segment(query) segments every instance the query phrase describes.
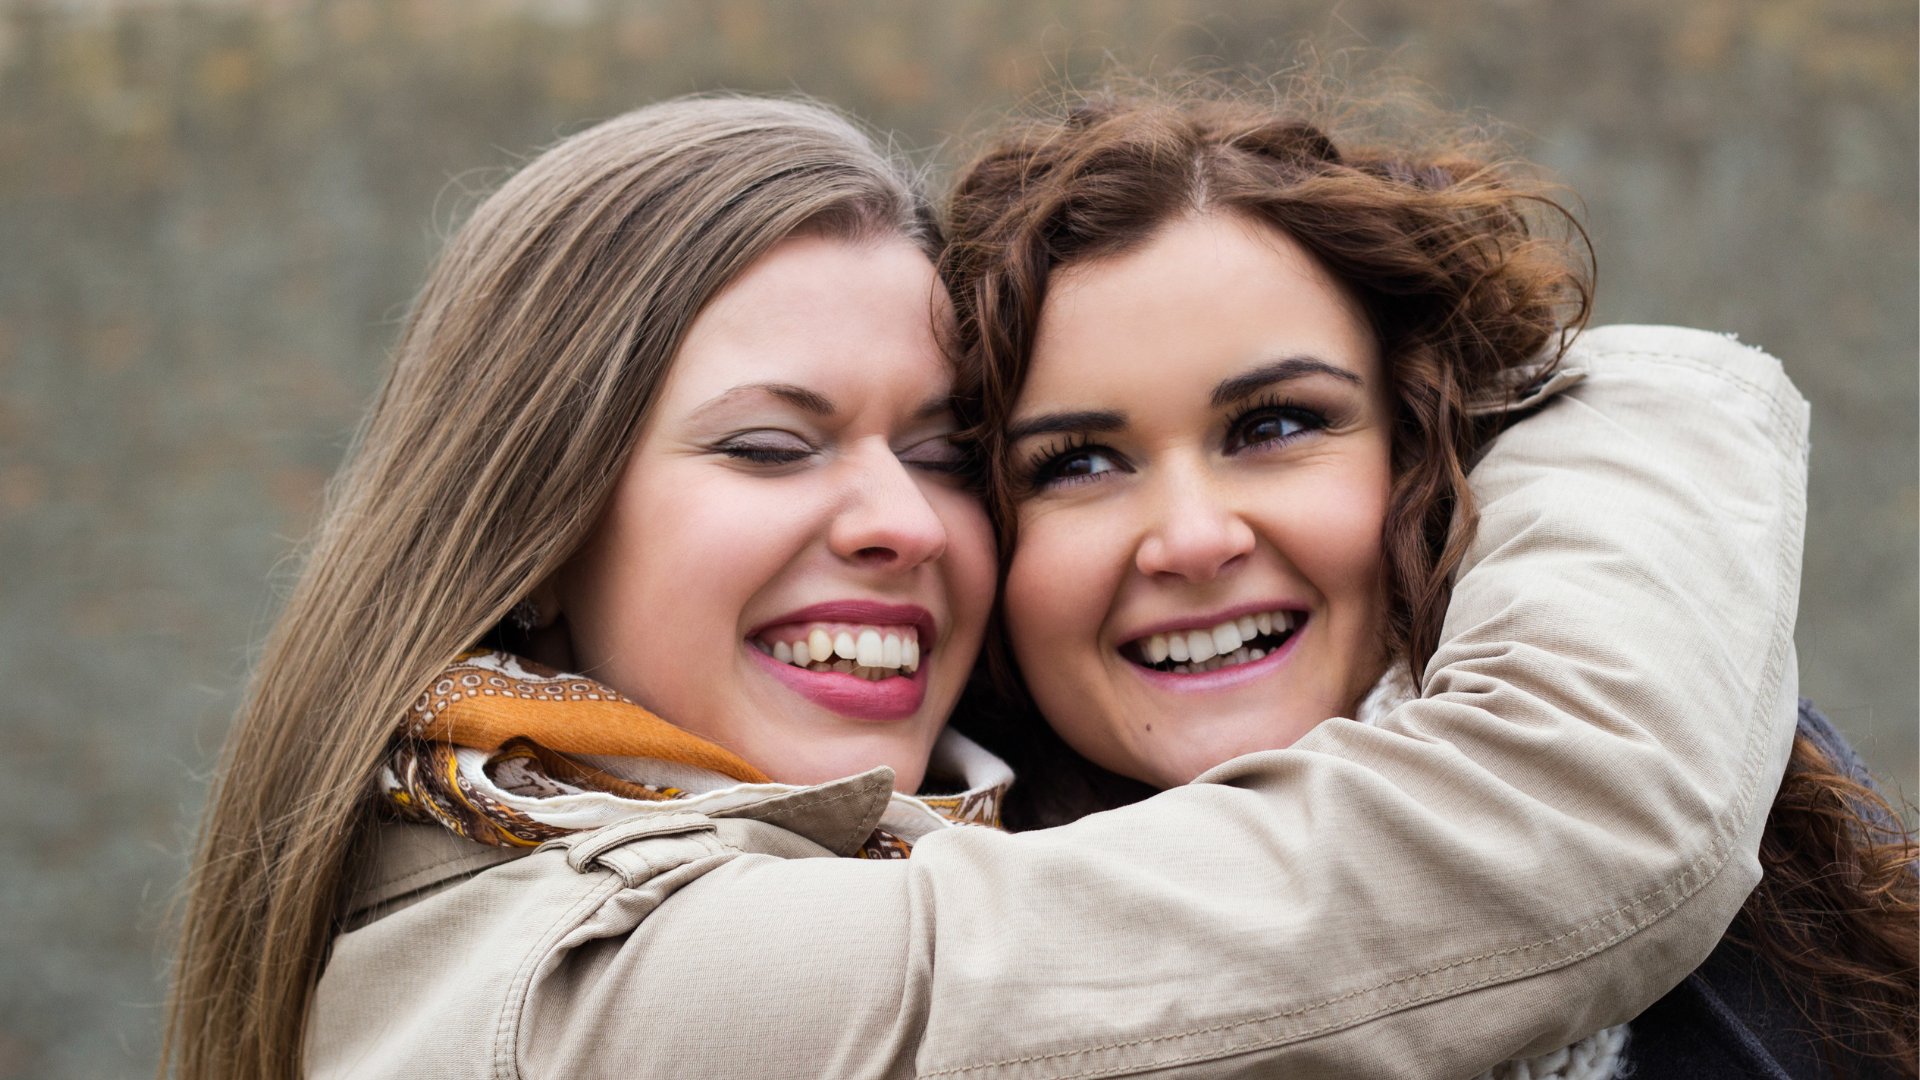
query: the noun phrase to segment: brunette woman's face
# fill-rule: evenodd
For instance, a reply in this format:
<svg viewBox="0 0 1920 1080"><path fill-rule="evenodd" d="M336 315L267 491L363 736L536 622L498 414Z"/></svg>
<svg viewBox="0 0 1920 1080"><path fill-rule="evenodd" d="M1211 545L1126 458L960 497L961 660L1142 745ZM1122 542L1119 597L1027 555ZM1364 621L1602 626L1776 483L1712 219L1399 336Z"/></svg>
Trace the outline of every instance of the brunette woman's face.
<svg viewBox="0 0 1920 1080"><path fill-rule="evenodd" d="M996 557L983 509L960 481L949 402L951 371L929 318L942 298L930 261L912 244L795 237L780 244L710 302L693 323L594 534L554 584L576 665L681 726L735 751L776 780L810 784L889 764L902 791L919 786L931 748L974 662L992 600Z"/></svg>
<svg viewBox="0 0 1920 1080"><path fill-rule="evenodd" d="M1390 481L1389 400L1375 341L1353 298L1294 240L1240 216L1214 213L1168 223L1143 246L1123 255L1070 267L1052 277L1028 376L1010 424L1020 532L1006 583L1005 610L1015 655L1040 709L1073 748L1108 769L1163 787L1180 784L1240 753L1287 746L1324 718L1347 714L1384 669L1381 537Z"/></svg>

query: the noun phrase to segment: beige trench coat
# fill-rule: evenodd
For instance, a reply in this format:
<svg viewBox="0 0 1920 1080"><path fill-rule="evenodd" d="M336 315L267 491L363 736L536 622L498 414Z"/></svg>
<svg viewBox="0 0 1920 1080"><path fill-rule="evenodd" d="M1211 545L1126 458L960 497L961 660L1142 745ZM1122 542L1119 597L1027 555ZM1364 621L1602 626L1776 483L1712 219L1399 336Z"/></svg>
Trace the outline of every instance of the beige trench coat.
<svg viewBox="0 0 1920 1080"><path fill-rule="evenodd" d="M661 809L515 857L424 826L385 826L317 991L306 1055L314 1077L770 1077L1461 1076L1631 1018L1702 961L1758 878L1757 839L1793 733L1796 677L1792 643L1803 531L1807 408L1771 358L1719 336L1671 328L1613 327L1585 334L1543 396L1555 397L1500 438L1472 474L1484 514L1420 699L1371 726L1329 720L1291 749L1246 755L1139 805L1022 836L964 827L926 836L906 863L846 859L886 805L886 770L790 792L725 820Z"/></svg>

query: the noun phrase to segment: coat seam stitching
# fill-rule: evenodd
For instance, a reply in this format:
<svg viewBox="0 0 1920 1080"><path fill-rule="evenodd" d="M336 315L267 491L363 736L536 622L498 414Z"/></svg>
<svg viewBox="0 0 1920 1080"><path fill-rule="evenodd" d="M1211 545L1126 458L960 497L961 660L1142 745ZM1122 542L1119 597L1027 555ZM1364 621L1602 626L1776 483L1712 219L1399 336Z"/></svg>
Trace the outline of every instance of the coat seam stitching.
<svg viewBox="0 0 1920 1080"><path fill-rule="evenodd" d="M919 1075L931 1078L1011 1065L1028 1064L1057 1058L1175 1040L1294 1017L1354 998L1488 959L1534 951L1589 930L1663 892L1683 887L1694 874L1691 868L1677 879L1588 922L1539 942L1479 954L1279 1012L1157 1036L1120 1041L1066 1051L947 1068ZM1282 1042L1307 1038L1344 1025L1356 1024L1392 1011L1463 990L1538 973L1593 954L1621 940L1683 904L1693 893L1689 892L1612 937L1593 944L1584 950L1509 974L1493 975L1425 995L1405 998L1348 1021L1339 1021L1278 1040ZM1259 1048L1258 1043L1234 1052Z"/></svg>
<svg viewBox="0 0 1920 1080"><path fill-rule="evenodd" d="M1081 1072L1057 1074L1053 1080L1085 1080L1145 1069L1155 1069L1199 1061L1216 1060L1288 1043L1299 1042L1443 997L1541 973L1595 955L1674 910L1691 898L1691 893L1663 909L1652 913L1612 938L1600 941L1584 950L1513 973L1488 976L1424 996L1416 995L1382 1005L1372 1011L1347 1021L1334 1021L1293 1034L1172 1058L1102 1067ZM1295 1010L1148 1040L1154 1042L1219 1032L1296 1015L1314 1009L1314 1005ZM1041 1055L1033 1057L921 1074L926 1079L1006 1065L1036 1063L1057 1055ZM1089 1053L1143 1044L1139 1041L1091 1048L1073 1053Z"/></svg>
<svg viewBox="0 0 1920 1080"><path fill-rule="evenodd" d="M1729 382L1746 390L1762 401L1780 418L1785 418L1786 407L1776 387L1770 387L1757 380L1702 361L1697 357L1676 353L1645 351L1598 352L1594 360L1617 359L1642 359L1658 364L1680 367ZM1589 378L1601 373L1594 371Z"/></svg>
<svg viewBox="0 0 1920 1080"><path fill-rule="evenodd" d="M557 919L524 958L509 985L494 1037L494 1075L505 1080L518 1080L522 1075L518 1067L517 1041L533 979L533 972L566 933L575 928L585 912L602 905L611 894L622 890L625 886L618 875L608 871L606 881L585 893Z"/></svg>
<svg viewBox="0 0 1920 1080"><path fill-rule="evenodd" d="M572 837L559 838L558 844L569 851L569 866L579 863L577 870L589 866L601 856L620 848L657 838L664 839L695 834L713 828L713 819L703 814L675 812L650 819L642 816L635 816L606 827Z"/></svg>

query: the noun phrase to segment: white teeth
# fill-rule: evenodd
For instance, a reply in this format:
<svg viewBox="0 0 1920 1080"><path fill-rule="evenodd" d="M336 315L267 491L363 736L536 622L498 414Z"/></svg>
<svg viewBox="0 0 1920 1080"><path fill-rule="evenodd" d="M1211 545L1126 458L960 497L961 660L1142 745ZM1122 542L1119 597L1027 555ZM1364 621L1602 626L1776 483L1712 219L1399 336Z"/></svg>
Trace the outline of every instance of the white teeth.
<svg viewBox="0 0 1920 1080"><path fill-rule="evenodd" d="M1176 664L1173 670L1176 673L1180 673L1184 674L1191 673L1191 668L1185 664Z"/></svg>
<svg viewBox="0 0 1920 1080"><path fill-rule="evenodd" d="M805 635L793 640L781 641L755 636L749 643L779 661L818 671L838 671L876 680L913 672L919 665L920 645L915 628L835 624L790 629L780 633Z"/></svg>
<svg viewBox="0 0 1920 1080"><path fill-rule="evenodd" d="M1304 619L1300 612L1276 610L1239 616L1205 630L1158 632L1138 640L1133 645L1138 657L1150 666L1170 662L1177 664L1176 671L1204 671L1265 658L1272 650L1252 647L1251 643L1256 637L1292 633Z"/></svg>
<svg viewBox="0 0 1920 1080"><path fill-rule="evenodd" d="M1186 636L1188 651L1193 661L1198 662L1210 659L1220 651L1215 646L1213 636L1209 631L1190 631Z"/></svg>
<svg viewBox="0 0 1920 1080"><path fill-rule="evenodd" d="M1242 637L1235 623L1225 623L1212 630L1211 635L1216 653L1221 654L1229 654L1238 649L1242 643Z"/></svg>
<svg viewBox="0 0 1920 1080"><path fill-rule="evenodd" d="M884 653L884 646L881 636L876 630L862 630L857 639L855 659L860 666L874 668L881 666Z"/></svg>

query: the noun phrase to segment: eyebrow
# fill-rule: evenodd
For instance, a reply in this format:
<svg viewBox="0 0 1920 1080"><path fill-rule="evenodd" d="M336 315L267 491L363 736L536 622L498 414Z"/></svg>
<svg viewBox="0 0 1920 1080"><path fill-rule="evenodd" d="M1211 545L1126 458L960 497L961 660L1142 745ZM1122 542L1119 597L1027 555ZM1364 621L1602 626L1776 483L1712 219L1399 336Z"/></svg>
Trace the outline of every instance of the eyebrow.
<svg viewBox="0 0 1920 1080"><path fill-rule="evenodd" d="M1127 419L1124 413L1108 410L1079 410L1045 413L1012 423L1009 427L1006 438L1011 444L1039 435L1071 432L1101 432L1118 430L1126 427Z"/></svg>
<svg viewBox="0 0 1920 1080"><path fill-rule="evenodd" d="M1211 407L1219 408L1249 396L1274 383L1323 373L1363 387L1365 381L1357 374L1345 368L1313 357L1301 356L1284 358L1221 381L1211 393ZM1039 414L1010 424L1006 437L1010 444L1039 435L1075 432L1104 432L1124 429L1127 424L1126 413L1110 410L1074 410Z"/></svg>
<svg viewBox="0 0 1920 1080"><path fill-rule="evenodd" d="M1211 395L1211 405L1216 409L1245 398L1272 384L1319 374L1329 375L1363 387L1365 380L1351 370L1310 356L1295 356L1274 361L1217 383Z"/></svg>
<svg viewBox="0 0 1920 1080"><path fill-rule="evenodd" d="M809 413L825 417L833 416L838 409L832 400L819 393L794 384L771 382L736 385L695 408L691 415L698 416L739 398L757 393L767 394L788 402ZM915 423L953 413L953 397L947 393L938 393L925 400L912 412L912 419Z"/></svg>
<svg viewBox="0 0 1920 1080"><path fill-rule="evenodd" d="M698 416L739 398L757 393L771 395L814 415L831 416L837 409L832 401L819 393L793 384L773 382L761 382L735 386L712 398L695 409L690 415Z"/></svg>

